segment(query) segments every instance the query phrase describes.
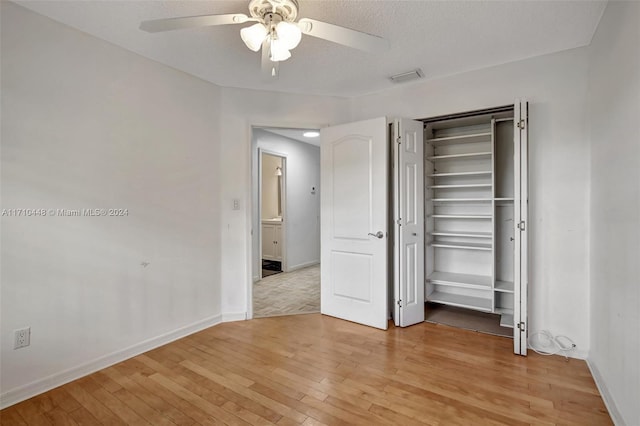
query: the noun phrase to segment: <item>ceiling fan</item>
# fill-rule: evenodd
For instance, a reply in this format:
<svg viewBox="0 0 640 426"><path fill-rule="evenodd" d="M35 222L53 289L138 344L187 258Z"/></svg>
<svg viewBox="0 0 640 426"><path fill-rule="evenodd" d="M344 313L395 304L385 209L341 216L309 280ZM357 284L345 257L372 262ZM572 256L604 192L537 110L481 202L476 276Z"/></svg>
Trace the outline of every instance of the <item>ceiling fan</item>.
<svg viewBox="0 0 640 426"><path fill-rule="evenodd" d="M302 18L297 21L299 4L297 0L249 0L249 7L250 16L243 14L229 14L182 17L145 21L141 23L140 29L152 33L164 31L211 26L237 24L243 24L251 21L256 24L240 29L241 38L248 48L255 52L262 50L262 71L265 76L271 78L277 78L279 71L279 62L284 61L291 57L291 51L301 42L302 33L357 49L369 52L379 52L389 48L389 42L383 38L332 24L308 18Z"/></svg>

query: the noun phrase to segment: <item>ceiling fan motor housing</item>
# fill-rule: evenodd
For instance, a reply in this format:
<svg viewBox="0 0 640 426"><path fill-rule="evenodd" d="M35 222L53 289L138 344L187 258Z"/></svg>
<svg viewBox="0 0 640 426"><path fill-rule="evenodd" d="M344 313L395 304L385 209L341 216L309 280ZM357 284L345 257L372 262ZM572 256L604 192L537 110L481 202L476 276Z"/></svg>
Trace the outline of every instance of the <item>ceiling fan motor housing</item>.
<svg viewBox="0 0 640 426"><path fill-rule="evenodd" d="M279 15L285 22L294 22L298 15L298 0L251 0L249 3L249 9L251 17L264 21L268 14L272 14Z"/></svg>

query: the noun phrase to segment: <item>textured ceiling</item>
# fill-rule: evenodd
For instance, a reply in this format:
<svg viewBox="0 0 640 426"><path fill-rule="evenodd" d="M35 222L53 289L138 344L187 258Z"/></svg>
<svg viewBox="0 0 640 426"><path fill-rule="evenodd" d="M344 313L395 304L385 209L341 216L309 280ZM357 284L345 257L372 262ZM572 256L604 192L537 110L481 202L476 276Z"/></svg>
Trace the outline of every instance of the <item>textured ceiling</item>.
<svg viewBox="0 0 640 426"><path fill-rule="evenodd" d="M387 77L420 67L428 78L448 75L577 47L589 44L606 4L601 1L417 1L336 1L300 0L300 16L313 18L381 36L389 40L392 49L378 54L366 53L307 36L292 53L292 58L282 63L279 81L264 82L260 75L260 54L249 51L240 40L239 30L248 24L193 29L150 34L137 29L141 20L208 14L247 13L247 1L114 1L33 1L16 1L29 9L149 58L222 86L338 96L354 96L377 91L393 86Z"/></svg>

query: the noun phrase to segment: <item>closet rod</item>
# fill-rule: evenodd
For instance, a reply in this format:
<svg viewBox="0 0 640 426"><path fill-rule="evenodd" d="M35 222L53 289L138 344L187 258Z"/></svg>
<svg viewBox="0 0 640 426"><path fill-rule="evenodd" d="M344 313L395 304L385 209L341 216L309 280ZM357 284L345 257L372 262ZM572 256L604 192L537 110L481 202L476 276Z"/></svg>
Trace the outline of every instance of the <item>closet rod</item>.
<svg viewBox="0 0 640 426"><path fill-rule="evenodd" d="M515 119L512 117L507 118L495 119L496 122L513 121Z"/></svg>

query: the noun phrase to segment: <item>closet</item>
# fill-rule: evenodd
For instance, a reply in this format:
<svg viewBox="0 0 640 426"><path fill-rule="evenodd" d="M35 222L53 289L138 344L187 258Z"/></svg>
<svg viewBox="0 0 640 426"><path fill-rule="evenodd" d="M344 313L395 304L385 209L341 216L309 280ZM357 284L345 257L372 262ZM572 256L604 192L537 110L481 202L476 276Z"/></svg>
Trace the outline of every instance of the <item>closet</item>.
<svg viewBox="0 0 640 426"><path fill-rule="evenodd" d="M500 325L513 332L515 354L526 355L527 318L527 151L528 107L526 102L517 101L507 106L420 120L377 118L321 129L321 156L321 313L386 330L390 315L396 326L404 327L424 321L426 302L500 315Z"/></svg>
<svg viewBox="0 0 640 426"><path fill-rule="evenodd" d="M519 282L522 270L521 258L526 257L526 245L522 245L522 234L527 223L523 220L522 188L528 184L521 164L526 164L526 152L521 151L520 127L524 127L525 120L514 120L515 108L510 106L482 112L425 120L424 170L425 234L425 291L426 301L500 315L500 326L508 328L524 326L514 319L515 282ZM518 290L518 302L522 298Z"/></svg>

